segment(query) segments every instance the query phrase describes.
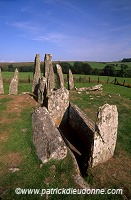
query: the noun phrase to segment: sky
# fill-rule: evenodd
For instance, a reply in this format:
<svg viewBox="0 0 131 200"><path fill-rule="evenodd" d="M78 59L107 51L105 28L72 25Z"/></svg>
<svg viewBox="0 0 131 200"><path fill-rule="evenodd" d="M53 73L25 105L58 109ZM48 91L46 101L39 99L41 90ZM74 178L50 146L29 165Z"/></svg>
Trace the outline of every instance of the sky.
<svg viewBox="0 0 131 200"><path fill-rule="evenodd" d="M41 60L42 62L44 59L44 54L48 53L52 54L52 60L63 61L116 61L131 57L131 0L0 0L0 62L26 62L28 61L33 62L36 54L40 54Z"/></svg>

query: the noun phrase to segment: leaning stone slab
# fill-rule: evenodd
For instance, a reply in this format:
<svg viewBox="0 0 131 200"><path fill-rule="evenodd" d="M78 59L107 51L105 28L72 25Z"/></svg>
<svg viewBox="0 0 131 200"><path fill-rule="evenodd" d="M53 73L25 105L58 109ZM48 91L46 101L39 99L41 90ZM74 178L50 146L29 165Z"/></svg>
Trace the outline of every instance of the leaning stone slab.
<svg viewBox="0 0 131 200"><path fill-rule="evenodd" d="M58 129L55 127L54 123L51 118L49 114L49 113L45 107L40 107L35 110L32 116L33 135L33 142L35 146L37 154L40 160L44 163L48 162L50 159L54 159L58 160L63 159L66 157L67 153L67 149Z"/></svg>
<svg viewBox="0 0 131 200"><path fill-rule="evenodd" d="M50 114L51 117L56 125L57 126L58 126L62 123L63 123L67 120L68 116L69 99L69 91L65 88L61 88L57 90L52 92L48 99L48 110Z"/></svg>
<svg viewBox="0 0 131 200"><path fill-rule="evenodd" d="M101 107L99 107L97 119L96 126L96 128L94 136L94 141L92 157L92 168L100 163L103 163L110 159L113 156L116 144L117 136L118 120L118 116L117 107L114 105L113 105L106 104Z"/></svg>
<svg viewBox="0 0 131 200"><path fill-rule="evenodd" d="M1 72L1 67L0 70L0 94L4 94L3 81L2 75Z"/></svg>
<svg viewBox="0 0 131 200"><path fill-rule="evenodd" d="M40 61L40 54L36 54L34 65L34 69L33 80L32 88L32 92L37 95L38 91L39 83L41 76Z"/></svg>
<svg viewBox="0 0 131 200"><path fill-rule="evenodd" d="M60 65L58 64L56 64L57 72L58 81L59 85L59 88L63 88L64 86L64 79L62 69Z"/></svg>
<svg viewBox="0 0 131 200"><path fill-rule="evenodd" d="M19 77L19 73L17 69L16 68L14 75L14 76L11 80L11 82L9 88L9 94L12 94L17 95L18 93L18 87Z"/></svg>

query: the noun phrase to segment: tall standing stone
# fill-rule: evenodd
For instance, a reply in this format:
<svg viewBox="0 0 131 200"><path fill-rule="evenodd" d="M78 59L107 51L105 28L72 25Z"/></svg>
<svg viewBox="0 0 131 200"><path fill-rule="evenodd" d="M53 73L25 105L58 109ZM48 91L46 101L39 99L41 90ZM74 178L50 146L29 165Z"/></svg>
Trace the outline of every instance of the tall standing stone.
<svg viewBox="0 0 131 200"><path fill-rule="evenodd" d="M45 68L45 74L44 75L47 80L47 87L46 85L47 89L47 96L49 96L52 92L54 88L54 84L55 80L53 67L52 62L52 55L50 54L45 54L44 62Z"/></svg>
<svg viewBox="0 0 131 200"><path fill-rule="evenodd" d="M117 136L118 120L118 116L117 107L114 105L104 104L106 105L104 105L100 107L99 108L97 117L96 128L94 135L94 142L92 156L92 168L100 163L103 163L110 159L113 156L116 144Z"/></svg>
<svg viewBox="0 0 131 200"><path fill-rule="evenodd" d="M34 65L34 72L33 79L32 92L37 95L38 93L39 84L41 76L40 61L40 54L36 54Z"/></svg>
<svg viewBox="0 0 131 200"><path fill-rule="evenodd" d="M2 75L1 72L1 67L0 70L0 94L4 94L3 81Z"/></svg>
<svg viewBox="0 0 131 200"><path fill-rule="evenodd" d="M73 90L74 88L74 81L72 72L69 68L68 81L68 90Z"/></svg>
<svg viewBox="0 0 131 200"><path fill-rule="evenodd" d="M64 79L62 69L60 65L58 64L56 64L57 72L58 83L60 88L63 88L64 86Z"/></svg>
<svg viewBox="0 0 131 200"><path fill-rule="evenodd" d="M18 93L18 87L19 77L19 73L16 67L15 71L14 76L11 80L11 82L9 88L9 94L12 94L17 95Z"/></svg>

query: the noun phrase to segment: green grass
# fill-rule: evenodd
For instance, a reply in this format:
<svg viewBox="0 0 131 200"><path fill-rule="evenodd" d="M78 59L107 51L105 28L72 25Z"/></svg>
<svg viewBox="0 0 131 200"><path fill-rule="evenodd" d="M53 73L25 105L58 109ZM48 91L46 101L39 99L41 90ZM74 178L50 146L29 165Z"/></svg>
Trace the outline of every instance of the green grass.
<svg viewBox="0 0 131 200"><path fill-rule="evenodd" d="M9 172L9 165L5 162L0 163L0 171L4 171L1 177L0 181L1 191L6 191L2 199L5 200L20 199L24 200L29 199L45 199L45 195L42 196L38 195L16 195L14 191L16 187L21 188L36 188L40 189L55 188L74 188L78 187L74 184L72 176L73 172L74 172L72 160L69 154L64 160L60 161L51 161L44 165L40 168L41 161L37 157L35 152L35 148L32 142L32 124L31 115L33 111L33 107L30 105L22 110L19 117L16 116L15 112L7 113L7 104L11 101L14 96L8 96L0 99L0 116L9 120L13 120L8 123L4 124L2 123L0 128L2 133L7 133L8 137L8 141L0 142L0 148L1 156L6 156L11 153L18 153L21 161L18 167L20 171L13 173ZM130 156L131 152L131 140L130 136L131 124L131 88L129 88L111 84L103 84L103 95L99 94L87 94L83 91L80 95L74 91L70 91L70 100L81 108L93 120L96 120L96 116L98 107L106 103L113 104L117 105L119 116L118 138L117 143L119 143L122 149L124 149ZM57 195L49 195L49 199L54 200L60 199L60 200L64 199L68 200L72 199L74 200L78 199L82 200L87 199L92 200L96 199L109 200L113 199L118 200L123 198L119 195ZM32 84L20 83L19 86L19 93L27 91L27 92L31 91ZM88 87L94 85L94 83L75 83L76 87ZM8 94L8 90L9 84L4 84L6 94ZM52 169L52 165L56 165L56 169L54 172ZM25 134L22 130L26 129ZM111 188L114 186L110 184ZM49 182L49 185L46 183Z"/></svg>
<svg viewBox="0 0 131 200"><path fill-rule="evenodd" d="M7 104L10 100L11 101L12 98L4 98L0 99L0 117L2 115L4 110L6 110Z"/></svg>
<svg viewBox="0 0 131 200"><path fill-rule="evenodd" d="M120 70L120 65L123 64L127 65L128 66L128 70L130 70L131 68L131 62L97 62L93 61L95 62L91 61L86 61L86 63L88 63L91 67L92 68L103 69L106 65L111 64L117 65L115 67L116 70ZM69 64L73 66L75 61L68 61Z"/></svg>
<svg viewBox="0 0 131 200"><path fill-rule="evenodd" d="M74 91L75 92L71 92L70 96L70 100L75 104L79 106L81 109L85 111L89 117L93 119L91 120L96 120L97 110L99 106L101 106L106 103L116 105L118 109L119 119L118 138L118 142L122 147L124 149L129 153L131 154L131 140L130 136L131 124L131 88L123 87L122 86L105 84L104 86L103 84L103 95L101 94L87 94L84 92L83 92L80 94ZM89 86L89 82L87 85L86 82L84 86L84 84L77 83L77 87L81 87L83 86L87 87Z"/></svg>
<svg viewBox="0 0 131 200"><path fill-rule="evenodd" d="M32 83L19 83L18 89L18 93L21 94L23 92L31 92L32 90ZM9 83L4 83L4 93L7 94L9 93Z"/></svg>
<svg viewBox="0 0 131 200"><path fill-rule="evenodd" d="M22 79L27 78L28 80L29 75L32 79L33 77L33 72L20 72L19 74L19 78ZM7 78L11 79L14 75L14 72L2 72L2 75L3 79Z"/></svg>
<svg viewBox="0 0 131 200"><path fill-rule="evenodd" d="M3 115L7 119L11 120L9 124L3 125L1 130L8 133L8 140L4 141L0 145L1 156L6 156L11 153L19 154L19 159L20 161L17 167L20 169L18 172L13 173L9 172L10 165L3 161L0 165L0 171L4 170L0 180L1 191L5 192L1 199L6 200L19 199L23 200L34 199L34 200L45 199L45 195L42 196L38 195L15 195L15 188L32 188L37 189L62 188L77 188L73 180L72 175L74 172L74 168L71 157L68 152L68 156L65 159L60 161L56 161L52 160L45 164L40 168L41 162L36 155L35 148L32 142L32 124L31 115L33 111L33 107L29 105L29 106L23 109L18 118L15 112L11 113L7 113L5 108ZM72 199L74 200L78 199L83 200L87 199L94 200L94 199L99 200L99 199L106 200L115 199L113 200L122 199L120 195L61 195L57 195L49 195L49 199L56 200L60 200L64 199L68 200ZM10 96L9 98L1 99L1 103L5 105L11 101ZM87 101L86 96L80 96L83 98L83 102ZM54 171L52 169L53 164L56 167ZM24 129L27 132L23 132Z"/></svg>

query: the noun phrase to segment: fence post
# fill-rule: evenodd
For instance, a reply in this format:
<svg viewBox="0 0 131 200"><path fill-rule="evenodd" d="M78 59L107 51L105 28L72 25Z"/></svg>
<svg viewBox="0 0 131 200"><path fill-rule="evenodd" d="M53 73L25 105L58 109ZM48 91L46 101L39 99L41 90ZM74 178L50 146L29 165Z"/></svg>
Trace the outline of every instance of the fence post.
<svg viewBox="0 0 131 200"><path fill-rule="evenodd" d="M28 77L28 83L30 83L30 74Z"/></svg>
<svg viewBox="0 0 131 200"><path fill-rule="evenodd" d="M124 79L123 86L125 85L125 81Z"/></svg>
<svg viewBox="0 0 131 200"><path fill-rule="evenodd" d="M99 82L99 76L98 78L98 84Z"/></svg>
<svg viewBox="0 0 131 200"><path fill-rule="evenodd" d="M109 78L108 76L107 83L108 85L109 82Z"/></svg>
<svg viewBox="0 0 131 200"><path fill-rule="evenodd" d="M89 84L90 82L90 76L89 78Z"/></svg>

